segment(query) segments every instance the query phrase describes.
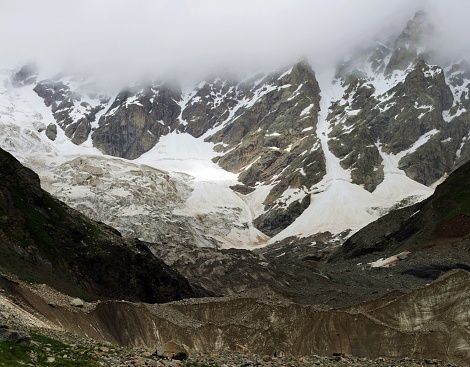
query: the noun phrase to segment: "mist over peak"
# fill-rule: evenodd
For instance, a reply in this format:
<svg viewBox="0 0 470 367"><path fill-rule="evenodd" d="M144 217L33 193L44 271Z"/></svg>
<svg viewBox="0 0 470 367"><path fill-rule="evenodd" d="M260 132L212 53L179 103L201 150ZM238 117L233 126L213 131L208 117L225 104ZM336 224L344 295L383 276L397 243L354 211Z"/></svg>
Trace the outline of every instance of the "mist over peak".
<svg viewBox="0 0 470 367"><path fill-rule="evenodd" d="M327 2L302 0L284 1L244 0L231 3L209 0L194 2L185 0L175 1L154 1L106 0L98 2L90 0L65 2L56 0L42 1L20 0L3 4L0 19L0 31L3 35L0 45L4 66L13 67L33 58L42 69L51 73L61 70L78 71L97 75L105 81L122 83L147 75L193 82L212 74L221 67L239 75L274 69L294 62L302 56L307 58L315 70L330 67L356 48L386 35L400 32L418 10L425 9L435 26L437 36L434 42L449 55L467 54L469 49L464 30L466 9L470 7L465 1L456 0L446 1L445 5L436 0L353 1L335 0Z"/></svg>

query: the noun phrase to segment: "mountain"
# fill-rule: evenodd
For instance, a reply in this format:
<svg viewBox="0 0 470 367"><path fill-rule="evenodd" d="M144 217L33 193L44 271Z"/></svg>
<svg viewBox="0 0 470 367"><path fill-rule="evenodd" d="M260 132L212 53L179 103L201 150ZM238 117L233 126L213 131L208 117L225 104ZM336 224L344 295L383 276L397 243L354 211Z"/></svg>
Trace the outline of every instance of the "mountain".
<svg viewBox="0 0 470 367"><path fill-rule="evenodd" d="M65 293L90 299L121 299L153 303L209 295L204 290L193 286L182 276L151 254L147 247L137 240L125 239L116 230L101 223L91 221L83 215L65 205L41 189L38 176L31 170L23 166L8 153L0 149L0 268L2 272L21 279L37 283L46 283Z"/></svg>
<svg viewBox="0 0 470 367"><path fill-rule="evenodd" d="M114 226L125 236L152 242L176 243L219 248L253 248L266 245L311 244L332 248L363 227L395 208L411 205L430 196L435 186L468 160L470 65L465 61L449 62L432 47L433 28L424 12L418 12L400 34L349 55L336 69L314 71L305 58L278 70L240 78L225 72L210 77L196 85L182 86L174 81L148 79L117 90L107 90L88 75L57 74L52 77L43 75L30 64L15 71L3 71L0 104L0 146L13 154L40 175L43 186L47 191L94 219Z"/></svg>
<svg viewBox="0 0 470 367"><path fill-rule="evenodd" d="M0 320L3 325L11 325L57 338L75 346L90 345L98 341L154 350L175 339L193 355L207 351L217 354L227 350L269 355L278 350L295 356L345 354L352 358L437 359L467 366L469 353L468 295L470 268L468 237L470 161L453 172L428 200L409 207L393 211L356 233L326 262L301 248L288 253L266 247L257 252L237 249L222 250L177 244L145 243L120 237L119 233L106 225L92 221L55 199L40 188L38 176L7 153L0 149ZM84 309L70 306L71 295L85 297ZM47 351L48 346L36 342L35 347ZM194 298L213 294L225 296L219 297ZM167 265L152 254L161 254ZM392 262L378 258L392 255ZM158 302L164 305L124 301ZM174 269L184 272L189 282ZM166 301L194 297L177 302Z"/></svg>

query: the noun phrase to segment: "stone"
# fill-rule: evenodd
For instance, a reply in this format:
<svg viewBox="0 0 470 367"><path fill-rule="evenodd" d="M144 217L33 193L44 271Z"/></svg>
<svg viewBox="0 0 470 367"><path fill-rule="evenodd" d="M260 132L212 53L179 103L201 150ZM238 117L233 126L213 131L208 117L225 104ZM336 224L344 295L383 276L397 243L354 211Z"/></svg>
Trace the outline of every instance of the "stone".
<svg viewBox="0 0 470 367"><path fill-rule="evenodd" d="M65 84L60 80L42 80L37 84L33 90L43 99L47 107L50 107L51 111L58 126L64 130L66 136L75 144L79 145L86 141L91 131L91 122L95 121L97 113L105 107L106 100L99 99L94 107L85 102L80 102L83 97L80 93L71 90L70 86ZM57 136L57 128L55 124L50 124L46 130L46 136L51 140L55 140ZM84 112L77 113L78 108Z"/></svg>
<svg viewBox="0 0 470 367"><path fill-rule="evenodd" d="M47 126L46 131L46 135L50 140L55 141L55 140L57 136L57 127L55 124L51 123Z"/></svg>
<svg viewBox="0 0 470 367"><path fill-rule="evenodd" d="M76 307L80 308L84 306L84 301L79 298L75 298L70 301L70 305Z"/></svg>
<svg viewBox="0 0 470 367"><path fill-rule="evenodd" d="M31 338L29 334L27 332L11 329L6 326L0 326L0 341L6 341L15 343L23 345L30 345L31 343Z"/></svg>

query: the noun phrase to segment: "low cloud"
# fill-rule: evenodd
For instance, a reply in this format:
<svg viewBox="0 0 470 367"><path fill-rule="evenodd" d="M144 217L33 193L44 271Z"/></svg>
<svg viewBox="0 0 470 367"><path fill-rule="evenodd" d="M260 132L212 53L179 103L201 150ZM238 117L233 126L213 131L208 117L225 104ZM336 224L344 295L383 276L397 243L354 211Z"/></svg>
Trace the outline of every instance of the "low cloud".
<svg viewBox="0 0 470 367"><path fill-rule="evenodd" d="M381 35L400 30L419 8L429 8L431 16L440 24L435 28L441 32L438 42L447 53L468 52L464 18L470 9L465 0L448 0L444 2L436 0L289 0L243 0L233 1L207 0L66 0L3 0L0 18L0 48L2 64L11 67L27 60L36 59L39 65L52 71L67 68L76 70L91 71L110 79L123 80L145 74L168 75L184 79L198 79L215 69L223 68L241 73L274 69L306 55L316 70L333 64L357 47L366 44ZM457 42L463 44L459 47L451 46ZM448 42L450 36L455 38L455 42Z"/></svg>

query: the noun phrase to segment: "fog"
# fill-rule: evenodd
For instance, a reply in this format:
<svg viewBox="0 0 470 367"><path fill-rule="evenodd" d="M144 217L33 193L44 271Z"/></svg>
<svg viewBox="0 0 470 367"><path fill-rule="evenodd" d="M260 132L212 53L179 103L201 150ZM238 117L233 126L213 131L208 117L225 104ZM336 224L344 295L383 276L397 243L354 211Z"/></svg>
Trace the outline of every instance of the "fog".
<svg viewBox="0 0 470 367"><path fill-rule="evenodd" d="M233 1L209 0L0 0L0 67L16 67L26 61L35 60L40 67L51 72L64 69L92 72L109 79L123 80L145 74L157 76L168 75L185 80L197 79L214 70L227 69L241 74L258 70L270 70L294 61L306 56L316 71L334 64L355 48L362 46L375 39L400 30L418 9L427 9L436 25L439 34L436 38L437 45L450 55L469 54L468 39L465 27L470 8L468 0L239 0Z"/></svg>

